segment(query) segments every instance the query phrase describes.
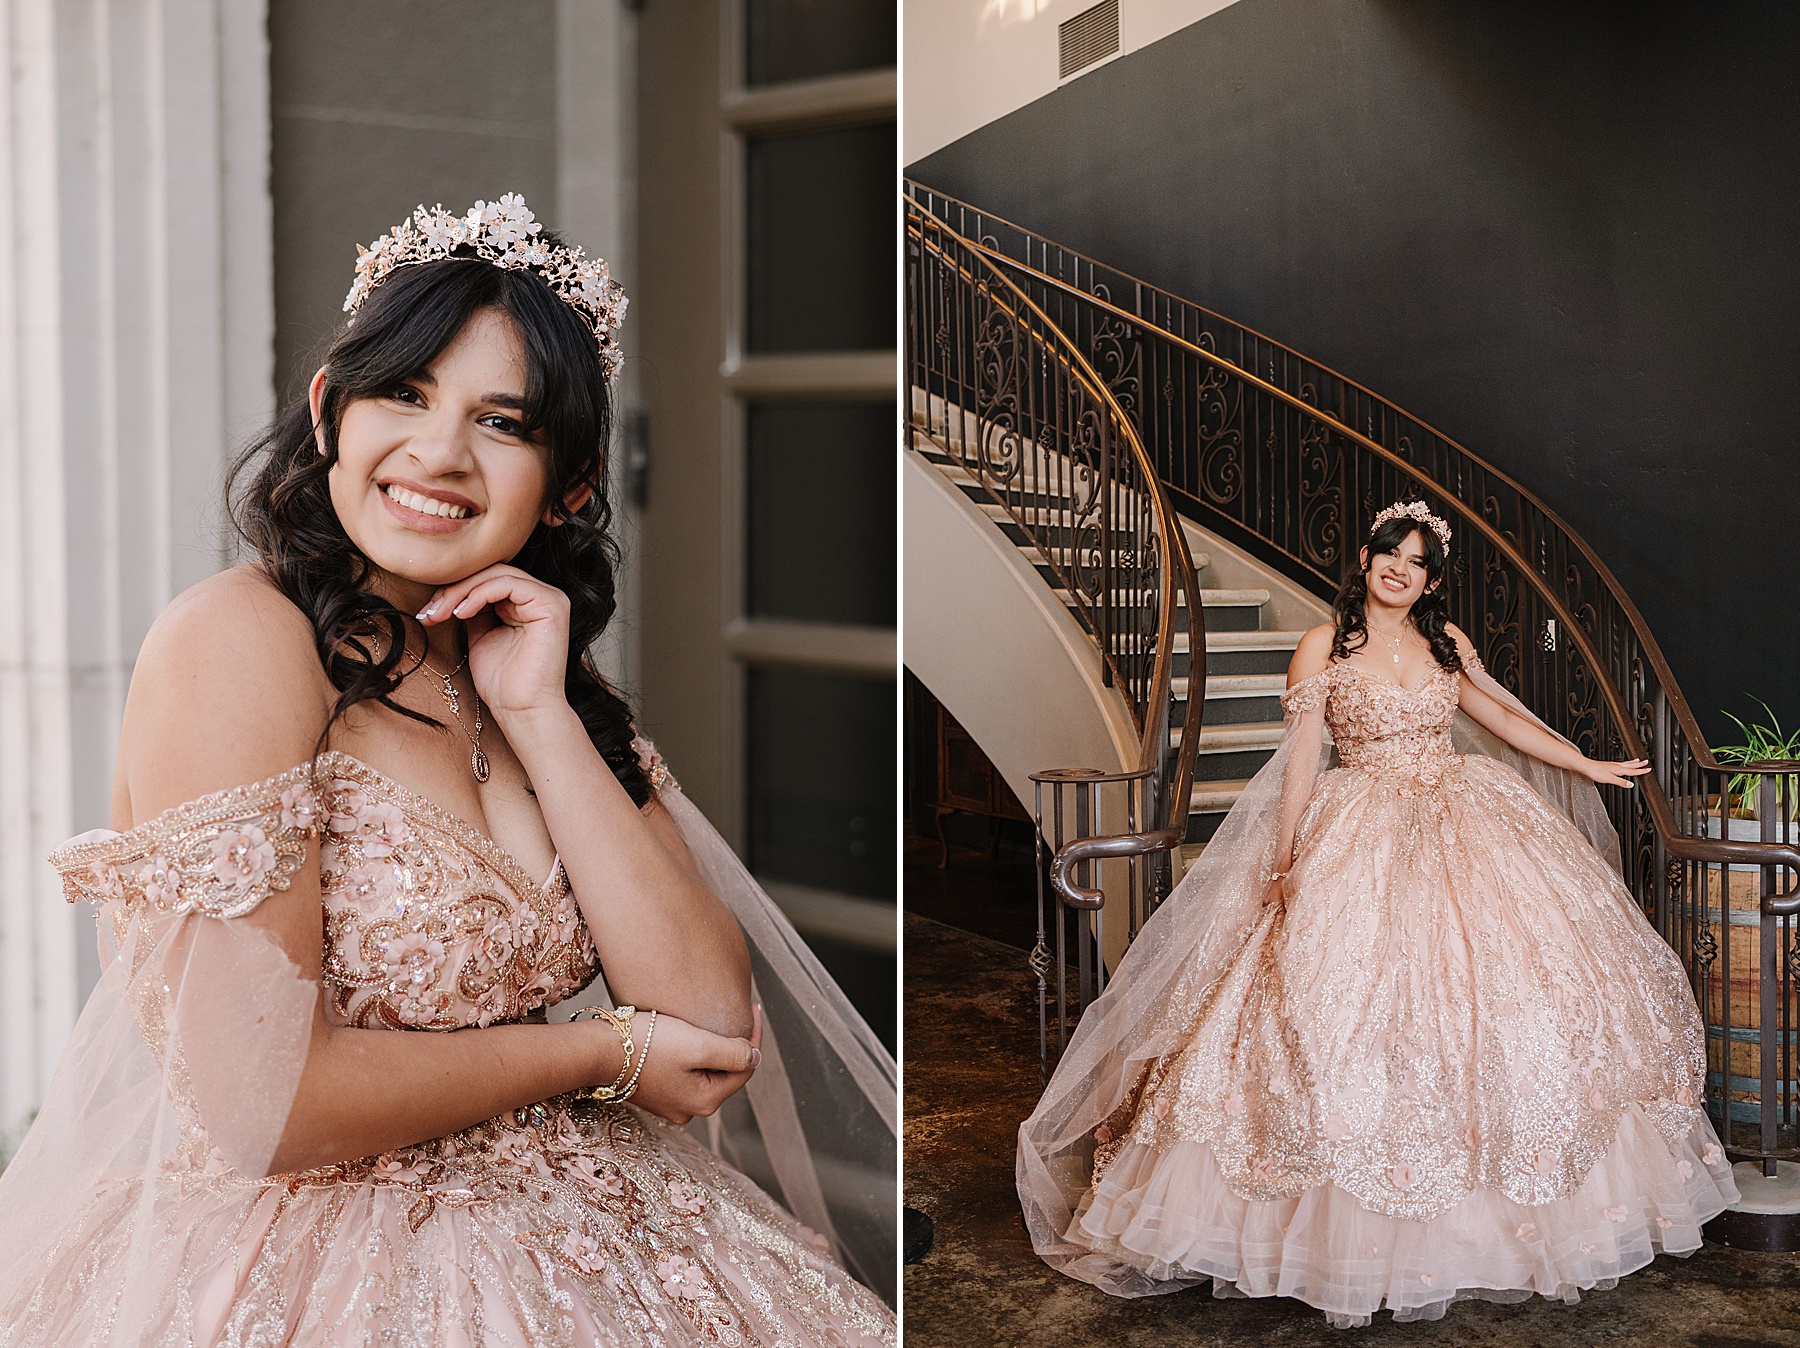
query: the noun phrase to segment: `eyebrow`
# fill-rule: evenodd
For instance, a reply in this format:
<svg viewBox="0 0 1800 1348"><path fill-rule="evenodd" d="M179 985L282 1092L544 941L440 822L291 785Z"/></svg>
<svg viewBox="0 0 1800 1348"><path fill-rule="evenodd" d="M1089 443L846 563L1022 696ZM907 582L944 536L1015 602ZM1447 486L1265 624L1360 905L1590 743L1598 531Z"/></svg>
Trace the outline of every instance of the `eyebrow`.
<svg viewBox="0 0 1800 1348"><path fill-rule="evenodd" d="M480 401L524 411L527 404L523 395L497 391L484 394ZM411 377L418 382L434 387L437 381L427 369Z"/></svg>

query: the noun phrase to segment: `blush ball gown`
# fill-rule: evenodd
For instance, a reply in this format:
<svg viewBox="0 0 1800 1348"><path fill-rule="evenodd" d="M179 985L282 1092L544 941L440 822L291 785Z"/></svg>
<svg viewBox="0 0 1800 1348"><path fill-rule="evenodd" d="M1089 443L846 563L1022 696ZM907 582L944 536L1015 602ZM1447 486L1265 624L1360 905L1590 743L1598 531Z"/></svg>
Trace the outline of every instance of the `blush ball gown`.
<svg viewBox="0 0 1800 1348"><path fill-rule="evenodd" d="M541 881L475 828L351 756L333 750L280 776L182 804L123 833L86 834L55 854L69 897L100 903L105 968L34 1131L0 1181L0 1345L413 1345L417 1348L606 1348L787 1345L869 1348L895 1339L890 1309L839 1266L829 1234L805 1225L693 1135L635 1108L555 1098L410 1147L299 1173L264 1174L298 1077L317 998L335 1023L397 1033L431 1033L536 1018L597 976L597 952L559 864ZM324 910L324 981L308 983L248 919L316 857ZM669 783L660 795L683 828L705 829ZM688 831L698 857L724 844ZM789 1038L789 1069L805 1043Z"/></svg>
<svg viewBox="0 0 1800 1348"><path fill-rule="evenodd" d="M1387 1307L1400 1319L1438 1317L1458 1294L1510 1301L1536 1293L1572 1301L1667 1253L1697 1249L1701 1225L1737 1198L1729 1166L1701 1105L1705 1066L1703 1028L1679 960L1652 928L1600 850L1515 770L1496 757L1452 752L1461 676L1438 668L1416 689L1339 662L1284 695L1291 726L1322 707L1340 763L1316 776L1298 819L1286 904L1262 905L1286 761L1275 764L1125 958L1106 996L1090 1010L1037 1110L1021 1129L1020 1190L1035 1245L1056 1267L1121 1295L1146 1295L1211 1279L1216 1295L1295 1296L1348 1327ZM1320 750L1289 744L1282 758Z"/></svg>

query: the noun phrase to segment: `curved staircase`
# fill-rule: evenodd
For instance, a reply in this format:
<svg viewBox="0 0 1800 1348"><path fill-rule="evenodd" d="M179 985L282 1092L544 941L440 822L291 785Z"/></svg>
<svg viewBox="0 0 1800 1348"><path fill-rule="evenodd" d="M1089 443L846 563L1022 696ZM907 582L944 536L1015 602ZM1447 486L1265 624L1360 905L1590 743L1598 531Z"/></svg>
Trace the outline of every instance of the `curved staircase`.
<svg viewBox="0 0 1800 1348"><path fill-rule="evenodd" d="M1272 754L1282 735L1281 695L1288 663L1304 629L1278 630L1264 617L1272 598L1270 588L1209 588L1212 556L1208 539L1196 526L1184 521L1205 615L1204 694L1184 844L1201 845L1208 841L1248 780ZM1069 551L1043 551L1003 506L997 504L957 457L938 445L927 427L920 427L921 441L913 447L986 515L994 527L1004 534L1085 631L1090 629L1079 604L1065 584ZM1178 752L1182 727L1187 724L1191 664L1190 637L1184 632L1174 637L1168 750ZM1320 605L1317 619L1323 622L1327 611Z"/></svg>
<svg viewBox="0 0 1800 1348"><path fill-rule="evenodd" d="M1454 528L1452 617L1475 641L1490 671L1549 724L1596 757L1649 757L1655 770L1635 791L1609 793L1630 889L1687 967L1709 1036L1709 1099L1729 1154L1768 1177L1800 1170L1800 818L1779 805L1800 783L1800 763L1721 764L1714 758L1640 613L1593 550L1530 491L1443 434L1360 385L1245 327L929 188L910 183L905 191L909 241L906 366L915 404L908 442L930 457L930 420L919 407L934 396L934 359L958 317L919 264L922 238L959 250L965 265L1004 289L1086 370L1129 429L1205 570L1198 653L1179 634L1170 642L1163 759L1192 757L1192 772L1163 776L1185 799L1184 840L1202 845L1279 736L1281 677L1304 622L1271 621L1274 589L1296 587L1323 610L1377 510L1396 499L1423 499ZM1053 871L1065 898L1085 895L1070 878L1081 861L1120 854L1130 840L1097 838L1062 845ZM1743 1225L1742 1239L1800 1249L1799 1217ZM996 411L979 379L962 387L960 413L980 423ZM1051 585L1068 574L1067 559L1043 551L1034 561ZM1252 565L1226 582L1216 572L1226 549ZM1749 840L1731 806L1760 803ZM1196 710L1188 694L1203 679L1205 694ZM968 465L934 460L941 472Z"/></svg>

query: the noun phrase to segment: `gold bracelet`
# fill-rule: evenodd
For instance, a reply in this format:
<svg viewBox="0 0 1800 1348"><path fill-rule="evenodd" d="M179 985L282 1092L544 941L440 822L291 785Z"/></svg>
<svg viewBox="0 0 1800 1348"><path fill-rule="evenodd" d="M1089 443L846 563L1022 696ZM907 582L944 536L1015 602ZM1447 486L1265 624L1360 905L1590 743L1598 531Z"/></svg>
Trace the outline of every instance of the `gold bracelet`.
<svg viewBox="0 0 1800 1348"><path fill-rule="evenodd" d="M614 1082L606 1086L597 1086L578 1093L579 1098L605 1103L619 1097L621 1086L632 1073L635 1050L632 1033L632 1019L636 1012L633 1006L624 1006L615 1010L593 1005L579 1009L571 1019L579 1018L585 1015L592 1019L608 1021L620 1036L624 1051L622 1066ZM641 1056L637 1064L641 1071Z"/></svg>
<svg viewBox="0 0 1800 1348"><path fill-rule="evenodd" d="M657 1020L657 1011L653 1009L650 1013L650 1017L644 1042L638 1058L637 1067L624 1091L613 1099L613 1103L623 1104L635 1091L650 1049Z"/></svg>

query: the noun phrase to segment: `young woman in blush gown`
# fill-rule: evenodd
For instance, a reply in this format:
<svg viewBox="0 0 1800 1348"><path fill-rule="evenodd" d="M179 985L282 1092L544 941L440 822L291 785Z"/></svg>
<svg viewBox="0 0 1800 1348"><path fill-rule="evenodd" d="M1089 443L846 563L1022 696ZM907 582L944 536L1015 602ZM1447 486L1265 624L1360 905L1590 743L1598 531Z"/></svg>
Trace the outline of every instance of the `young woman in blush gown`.
<svg viewBox="0 0 1800 1348"><path fill-rule="evenodd" d="M879 1282L892 1255L893 1063L675 783L585 655L614 609L603 461L624 298L601 264L548 234L512 196L459 217L422 208L360 261L348 319L307 394L237 466L233 505L254 559L176 598L143 642L122 723L110 829L78 837L54 856L70 898L99 904L103 971L32 1130L0 1183L0 1345L750 1345L866 1345L893 1340L892 1313L840 1261ZM549 1024L544 1011L605 971L591 1015ZM740 1158L787 1206L724 1161Z"/></svg>
<svg viewBox="0 0 1800 1348"><path fill-rule="evenodd" d="M1592 761L1540 723L1485 673L1467 637L1444 616L1450 529L1418 502L1383 510L1327 624L1305 634L1289 667L1284 740L1088 1011L1021 1137L1017 1182L1035 1249L1056 1268L1120 1296L1152 1295L1211 1280L1215 1295L1288 1296L1322 1309L1337 1326L1363 1324L1384 1307L1398 1319L1437 1318L1458 1296L1578 1298L1668 1253L1698 1249L1702 1224L1738 1198L1729 1167L1701 1105L1705 1060L1702 1024L1680 962L1649 925L1620 879L1617 844L1591 782L1627 789L1648 764Z"/></svg>

